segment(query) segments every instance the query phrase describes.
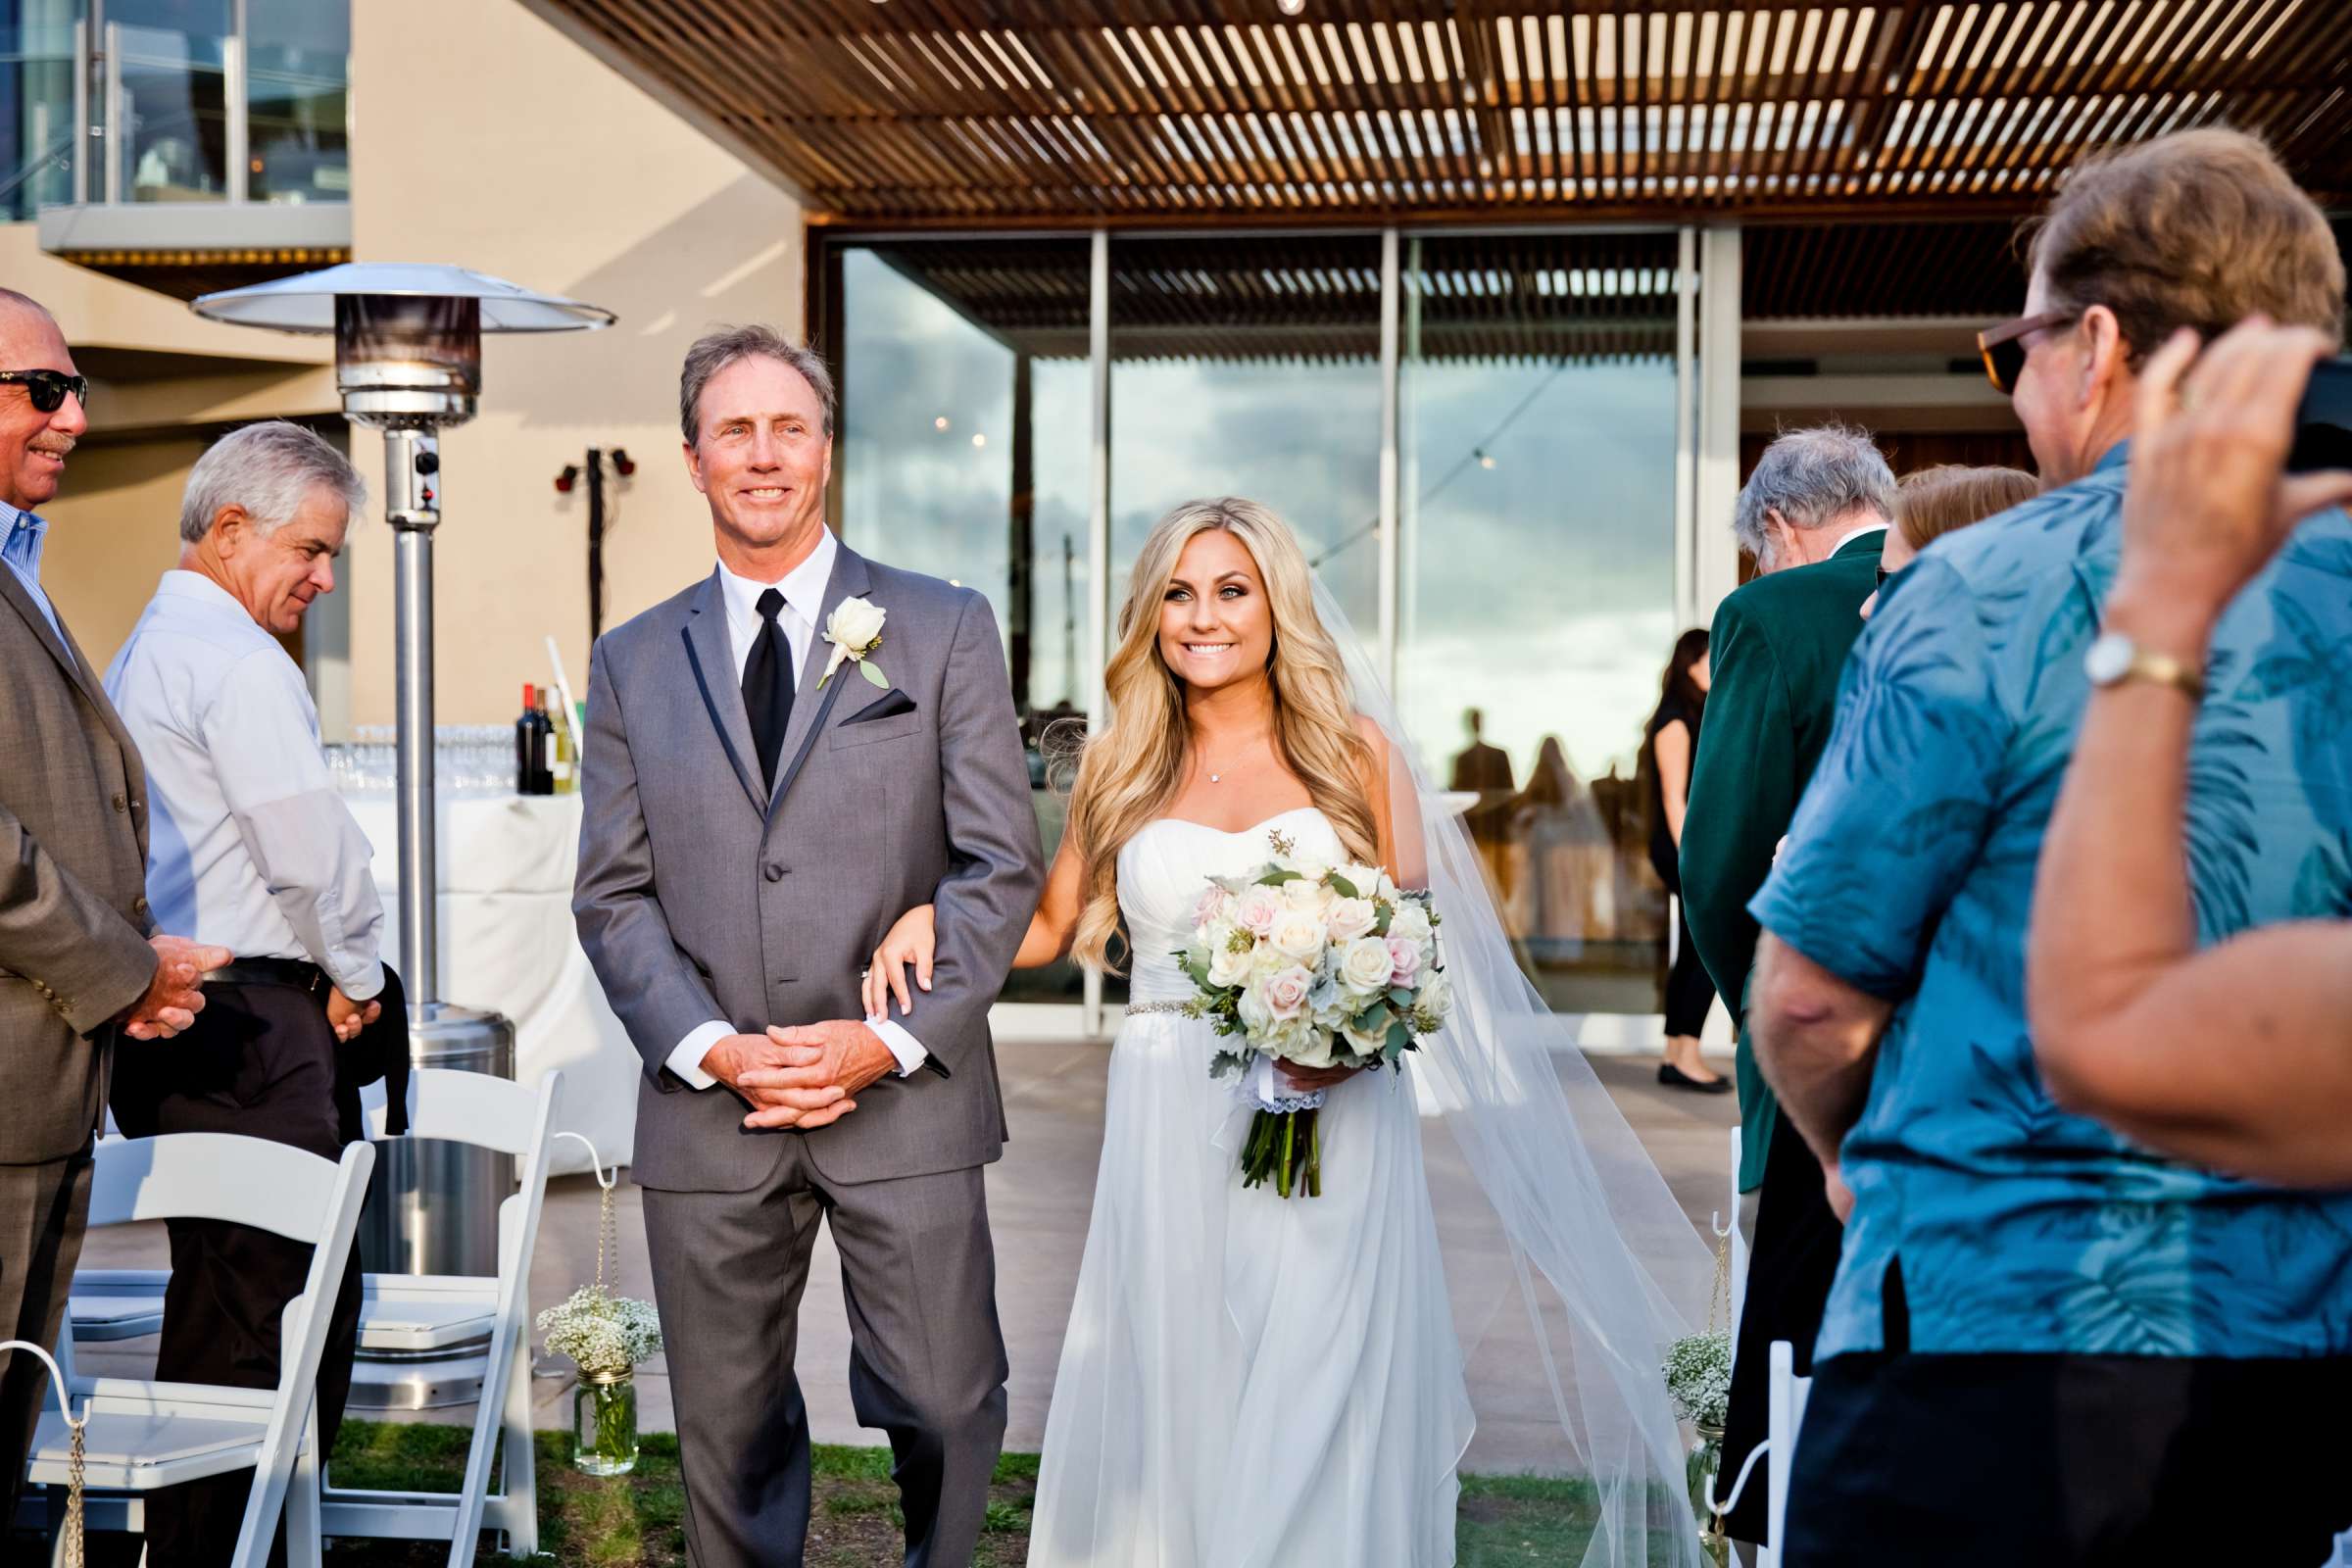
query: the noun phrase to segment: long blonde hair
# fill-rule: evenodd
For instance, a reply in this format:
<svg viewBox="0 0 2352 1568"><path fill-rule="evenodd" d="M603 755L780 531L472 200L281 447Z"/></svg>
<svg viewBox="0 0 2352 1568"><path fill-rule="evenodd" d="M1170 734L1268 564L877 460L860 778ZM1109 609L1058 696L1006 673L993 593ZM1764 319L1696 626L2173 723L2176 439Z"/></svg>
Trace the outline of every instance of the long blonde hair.
<svg viewBox="0 0 2352 1568"><path fill-rule="evenodd" d="M1160 606L1187 542L1213 528L1232 533L1252 556L1265 586L1273 621L1273 652L1268 673L1273 690L1276 738L1283 758L1336 830L1348 855L1367 864L1377 859L1378 833L1366 783L1379 763L1356 726L1342 656L1314 611L1310 566L1293 531L1270 510L1250 500L1230 497L1180 504L1156 523L1139 553L1117 621L1117 645L1106 669L1107 724L1084 748L1068 810L1066 832L1081 865L1082 897L1072 947L1077 959L1113 969L1110 946L1120 929L1115 875L1117 855L1127 842L1163 812L1182 785L1189 744L1184 686L1159 656Z"/></svg>

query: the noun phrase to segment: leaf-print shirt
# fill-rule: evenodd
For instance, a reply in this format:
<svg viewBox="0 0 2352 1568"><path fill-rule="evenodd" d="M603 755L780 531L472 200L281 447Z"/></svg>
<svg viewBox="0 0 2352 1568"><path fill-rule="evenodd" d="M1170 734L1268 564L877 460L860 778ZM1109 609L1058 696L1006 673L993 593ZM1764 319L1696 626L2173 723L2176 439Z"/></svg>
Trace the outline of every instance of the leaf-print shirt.
<svg viewBox="0 0 2352 1568"><path fill-rule="evenodd" d="M2026 1023L2025 947L2035 864L2090 687L2081 665L2118 564L2125 449L2119 446L2087 477L1939 542L1891 582L1843 674L1836 727L1773 874L1749 907L1764 927L1851 985L1894 1004L1862 1116L1842 1145L1843 1173L1857 1200L1816 1354L1883 1349L1890 1274L1900 1279L1912 1350L2230 1357L2352 1355L2352 1195L2286 1195L2141 1152L2094 1121L2061 1111L2042 1088ZM2277 562L2230 606L2216 631L2191 759L2186 843L2201 941L2294 917L2352 915L2352 522L2334 512L2305 523Z"/></svg>

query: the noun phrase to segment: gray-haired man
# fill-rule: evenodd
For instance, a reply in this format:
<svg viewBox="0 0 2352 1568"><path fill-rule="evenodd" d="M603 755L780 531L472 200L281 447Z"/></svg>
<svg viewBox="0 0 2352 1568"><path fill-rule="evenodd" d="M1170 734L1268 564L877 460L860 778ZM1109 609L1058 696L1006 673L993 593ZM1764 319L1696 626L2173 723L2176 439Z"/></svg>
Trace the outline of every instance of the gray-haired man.
<svg viewBox="0 0 2352 1568"><path fill-rule="evenodd" d="M1712 685L1694 765L1680 858L1684 894L1693 945L1741 1026L1737 1066L1742 1124L1742 1191L1762 1185L1725 1444L1726 1474L1733 1474L1763 1432L1763 1396L1769 1344L1789 1339L1804 1372L1838 1254L1842 1230L1826 1198L1824 1173L1793 1129L1777 1127L1778 1111L1756 1066L1745 1019L1746 990L1759 932L1745 906L1762 885L1831 731L1839 674L1861 627L1860 606L1877 588L1877 567L1896 498L1893 474L1866 432L1834 425L1788 432L1769 447L1738 498L1733 529L1760 574L1723 601L1711 632ZM1764 1486L1758 1474L1727 1524L1736 1540L1762 1542Z"/></svg>
<svg viewBox="0 0 2352 1568"><path fill-rule="evenodd" d="M345 457L313 432L277 420L239 428L206 451L189 473L179 521L183 549L109 671L106 686L148 762L151 802L147 885L158 918L236 956L208 977L209 1007L176 1048L119 1058L111 1100L120 1126L132 1136L204 1131L271 1139L333 1159L341 1145L334 1101L337 1046L375 1018L386 976L376 951L384 914L370 872L371 847L332 787L304 675L277 642L335 582L333 564L366 489ZM305 1280L312 1249L245 1226L212 1221L170 1221L172 1263L157 1368L164 1379L260 1388L276 1382L280 1312ZM151 1568L224 1562L239 1531L249 1478L236 1472L156 1494L146 1514ZM331 1449L348 1390L360 1297L356 1256L349 1269L318 1379L319 1441Z"/></svg>
<svg viewBox="0 0 2352 1568"><path fill-rule="evenodd" d="M1042 856L1002 647L988 601L973 591L864 560L831 535L823 515L833 438L833 386L821 360L765 327L706 336L689 351L680 381L684 462L712 517L717 566L710 575L601 638L592 653L575 917L591 964L645 1060L632 1174L639 1183L680 1438L689 1553L699 1568L800 1564L810 1505L809 1430L794 1366L799 1305L821 1218L838 1248L852 1333L851 1393L859 1421L889 1434L912 1568L967 1564L977 1544L1007 1406L982 1168L1000 1154L1005 1124L986 1019L1042 888ZM859 967L899 913L935 903L940 946L933 986L911 1025L862 1015Z"/></svg>

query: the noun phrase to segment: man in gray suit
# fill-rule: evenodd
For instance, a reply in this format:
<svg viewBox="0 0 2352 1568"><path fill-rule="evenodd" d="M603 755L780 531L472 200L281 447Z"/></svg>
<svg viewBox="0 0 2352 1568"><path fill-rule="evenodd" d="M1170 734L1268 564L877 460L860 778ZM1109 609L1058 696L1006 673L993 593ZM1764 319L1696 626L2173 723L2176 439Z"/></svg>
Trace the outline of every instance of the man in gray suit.
<svg viewBox="0 0 2352 1568"><path fill-rule="evenodd" d="M688 352L680 393L685 464L710 508L719 565L710 577L602 637L592 653L575 915L585 951L645 1061L634 1156L681 1441L690 1555L699 1568L800 1564L811 1498L808 1422L794 1368L798 1310L820 1216L830 1219L852 1330L851 1391L859 1421L889 1434L905 1511L907 1564L954 1568L972 1556L1007 1408L983 1178L1006 1133L987 1019L1043 884L1042 858L1003 651L988 602L977 593L861 560L825 527L835 399L823 362L768 328L745 326L705 337ZM940 953L916 1038L899 1021L861 1016L859 968L897 914L934 902Z"/></svg>
<svg viewBox="0 0 2352 1568"><path fill-rule="evenodd" d="M56 320L29 297L0 288L0 1337L54 1345L81 1243L89 1194L91 1137L104 1103L108 1050L116 1033L150 1041L185 1030L203 1004L199 977L230 955L172 937L154 935L143 885L147 843L146 779L136 749L38 578L46 522L32 510L56 496L68 455L87 425L81 381ZM50 1384L41 1363L27 1355L0 1355L0 1537L13 1519L28 1443Z"/></svg>

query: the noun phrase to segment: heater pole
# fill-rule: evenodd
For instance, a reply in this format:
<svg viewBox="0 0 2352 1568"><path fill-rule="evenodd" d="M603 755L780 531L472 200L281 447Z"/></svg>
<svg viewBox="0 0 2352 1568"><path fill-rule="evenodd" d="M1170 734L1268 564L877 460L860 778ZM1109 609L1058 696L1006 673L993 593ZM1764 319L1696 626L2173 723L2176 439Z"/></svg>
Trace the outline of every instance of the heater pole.
<svg viewBox="0 0 2352 1568"><path fill-rule="evenodd" d="M400 927L406 985L413 1019L426 1019L438 1002L432 557L433 531L439 520L437 435L429 428L403 426L386 429L386 515L395 535L397 757Z"/></svg>

